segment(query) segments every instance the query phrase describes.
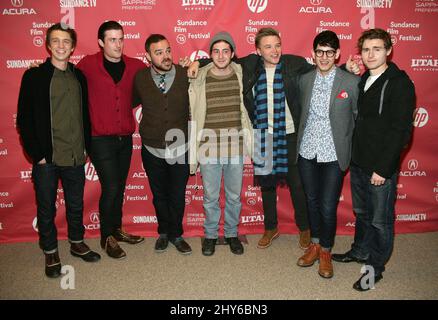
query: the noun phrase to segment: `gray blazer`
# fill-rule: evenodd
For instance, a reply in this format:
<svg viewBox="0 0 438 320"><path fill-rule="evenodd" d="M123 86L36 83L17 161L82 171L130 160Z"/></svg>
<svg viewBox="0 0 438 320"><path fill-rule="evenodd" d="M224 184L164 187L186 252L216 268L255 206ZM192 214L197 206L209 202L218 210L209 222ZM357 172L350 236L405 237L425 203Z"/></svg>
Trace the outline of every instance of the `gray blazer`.
<svg viewBox="0 0 438 320"><path fill-rule="evenodd" d="M350 73L337 68L330 98L329 115L336 153L340 168L344 171L348 168L351 158L351 147L354 123L357 113L357 100L359 91L358 84L361 78ZM298 129L297 152L297 159L309 112L312 92L317 70L313 70L301 76L299 81L300 91L300 103L302 108L299 128Z"/></svg>

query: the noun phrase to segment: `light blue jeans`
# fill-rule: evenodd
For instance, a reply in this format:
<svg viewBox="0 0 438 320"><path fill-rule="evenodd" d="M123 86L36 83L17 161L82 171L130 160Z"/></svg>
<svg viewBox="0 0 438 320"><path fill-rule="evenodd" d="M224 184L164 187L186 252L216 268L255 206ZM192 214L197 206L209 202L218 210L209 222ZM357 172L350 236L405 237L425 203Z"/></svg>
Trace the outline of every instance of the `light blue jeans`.
<svg viewBox="0 0 438 320"><path fill-rule="evenodd" d="M237 237L238 233L238 226L240 217L241 205L241 195L243 171L243 159L241 156L232 158L222 158L214 161L216 163L201 164L200 167L202 177L204 192L204 197L203 204L206 217L204 224L205 238L210 239L217 239L218 235L219 223L221 215L221 210L219 205L219 201L221 186L222 174L223 172L225 194L224 233L225 237Z"/></svg>

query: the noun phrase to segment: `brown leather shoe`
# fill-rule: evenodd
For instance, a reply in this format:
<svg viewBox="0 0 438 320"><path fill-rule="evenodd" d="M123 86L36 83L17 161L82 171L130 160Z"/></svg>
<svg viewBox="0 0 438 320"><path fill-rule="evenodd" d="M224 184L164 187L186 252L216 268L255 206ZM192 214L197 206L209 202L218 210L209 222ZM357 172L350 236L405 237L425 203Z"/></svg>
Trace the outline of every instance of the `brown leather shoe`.
<svg viewBox="0 0 438 320"><path fill-rule="evenodd" d="M300 231L299 234L299 247L304 250L305 250L310 246L311 240L310 229L306 229L308 230Z"/></svg>
<svg viewBox="0 0 438 320"><path fill-rule="evenodd" d="M278 229L276 228L272 230L265 230L265 231L262 238L259 241L257 247L263 249L269 247L274 239L278 238L279 234Z"/></svg>
<svg viewBox="0 0 438 320"><path fill-rule="evenodd" d="M325 251L321 250L320 253L319 265L319 269L318 272L321 277L325 278L329 278L333 277L333 267L331 259L331 254L329 251Z"/></svg>
<svg viewBox="0 0 438 320"><path fill-rule="evenodd" d="M61 265L58 252L57 250L56 252L48 254L45 254L45 273L47 277L52 278L56 278L60 276L61 274Z"/></svg>
<svg viewBox="0 0 438 320"><path fill-rule="evenodd" d="M313 265L315 261L319 259L321 248L319 244L317 244L311 243L303 256L298 259L297 264L299 266L304 267L308 267Z"/></svg>
<svg viewBox="0 0 438 320"><path fill-rule="evenodd" d="M121 229L122 228L117 228L113 235L115 239L119 242L125 242L131 244L136 244L144 241L144 238L140 236L129 234Z"/></svg>
<svg viewBox="0 0 438 320"><path fill-rule="evenodd" d="M101 247L105 250L109 257L116 259L121 259L126 257L126 253L124 251L119 245L116 239L112 236L108 236L106 239L102 239L101 242Z"/></svg>

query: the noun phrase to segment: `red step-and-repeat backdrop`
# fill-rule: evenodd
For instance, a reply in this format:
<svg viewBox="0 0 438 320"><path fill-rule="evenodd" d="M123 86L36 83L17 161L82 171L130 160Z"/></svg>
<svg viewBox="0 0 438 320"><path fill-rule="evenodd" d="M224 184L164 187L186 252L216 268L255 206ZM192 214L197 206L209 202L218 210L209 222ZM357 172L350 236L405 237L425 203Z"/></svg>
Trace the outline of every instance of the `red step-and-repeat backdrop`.
<svg viewBox="0 0 438 320"><path fill-rule="evenodd" d="M78 34L78 45L70 61L76 63L85 55L98 51L97 29L104 20L116 20L125 27L125 54L145 61L144 42L150 33L163 33L171 42L175 63L179 57L189 56L193 59L208 56L208 43L213 34L224 29L232 34L237 44L237 54L242 57L254 51L254 39L258 29L269 26L278 29L282 36L283 52L301 55L311 61L310 52L314 35L328 28L338 33L341 42L341 64L352 54L359 58L354 44L363 30L376 27L383 28L391 34L394 45L393 60L410 75L416 86L417 104L413 119L415 128L412 146L405 156L401 165L397 193L396 216L396 231L400 233L438 231L438 193L437 144L438 123L433 116L438 115L438 44L435 33L438 29L438 0L104 0L0 0L0 83L1 93L0 144L0 243L37 240L35 197L31 177L31 166L24 157L16 129L16 108L21 76L31 62L44 60L47 55L44 44L46 29L60 20L74 27ZM157 223L147 177L142 167L140 153L141 143L138 131L134 134L133 156L125 194L123 222L128 231L148 236L156 235ZM240 234L263 233L263 214L260 190L252 185L252 167L248 164L245 169L242 196L243 207L241 217ZM190 178L186 191L185 236L202 236L204 219L202 182L199 174ZM100 192L98 177L92 163L86 162L86 178L84 222L87 237L97 237L99 233L98 201ZM345 179L338 211L338 234L352 234L354 230L354 216L352 210L348 174ZM282 233L298 232L293 220L293 208L287 190L281 189L278 194L279 227ZM63 192L60 184L56 205L58 209L57 222L60 238L66 238L65 204ZM138 108L133 111L138 120L142 109Z"/></svg>

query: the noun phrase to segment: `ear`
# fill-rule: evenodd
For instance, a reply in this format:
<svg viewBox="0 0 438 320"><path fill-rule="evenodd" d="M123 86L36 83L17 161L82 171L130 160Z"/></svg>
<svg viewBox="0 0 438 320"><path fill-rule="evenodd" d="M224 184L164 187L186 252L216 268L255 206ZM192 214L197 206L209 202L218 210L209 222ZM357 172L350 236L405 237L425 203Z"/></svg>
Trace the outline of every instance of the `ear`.
<svg viewBox="0 0 438 320"><path fill-rule="evenodd" d="M235 54L234 51L233 51L231 55L231 59L233 59Z"/></svg>
<svg viewBox="0 0 438 320"><path fill-rule="evenodd" d="M105 47L104 46L104 42L100 39L98 39L98 43L101 48Z"/></svg>
<svg viewBox="0 0 438 320"><path fill-rule="evenodd" d="M259 48L256 48L256 51L259 56L261 56L261 52Z"/></svg>
<svg viewBox="0 0 438 320"><path fill-rule="evenodd" d="M339 58L340 54L340 49L337 49L335 55L335 60L337 60Z"/></svg>
<svg viewBox="0 0 438 320"><path fill-rule="evenodd" d="M146 58L150 63L151 61L152 60L150 55L146 50Z"/></svg>
<svg viewBox="0 0 438 320"><path fill-rule="evenodd" d="M316 55L315 56L315 52L312 48L311 53L311 55L314 61L315 61Z"/></svg>
<svg viewBox="0 0 438 320"><path fill-rule="evenodd" d="M392 51L392 46L388 51L387 49L386 56L389 56L390 55Z"/></svg>

